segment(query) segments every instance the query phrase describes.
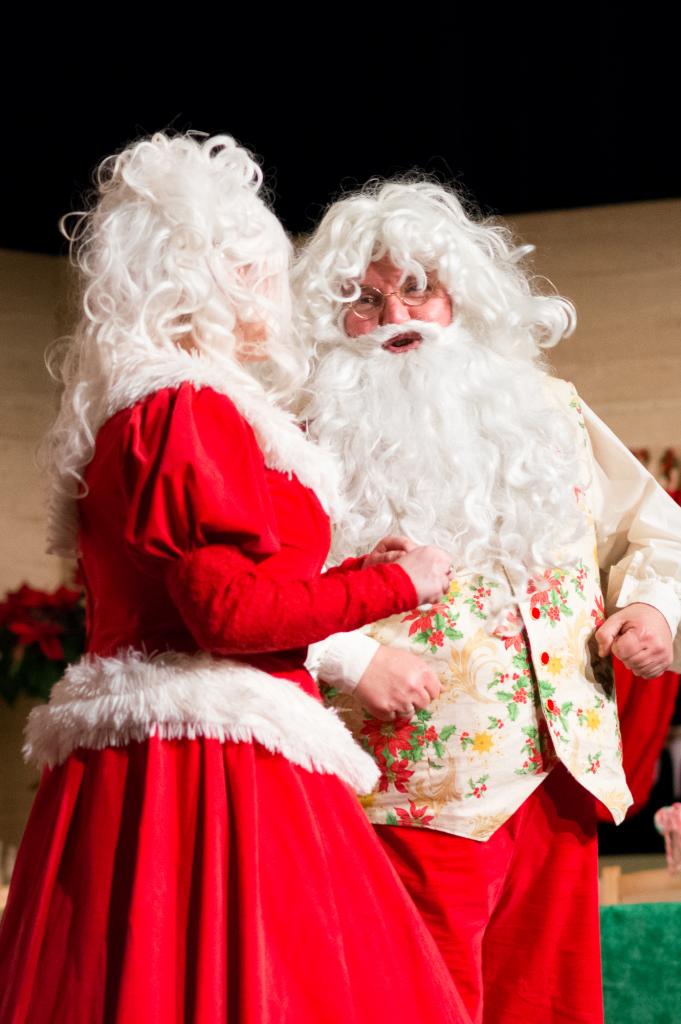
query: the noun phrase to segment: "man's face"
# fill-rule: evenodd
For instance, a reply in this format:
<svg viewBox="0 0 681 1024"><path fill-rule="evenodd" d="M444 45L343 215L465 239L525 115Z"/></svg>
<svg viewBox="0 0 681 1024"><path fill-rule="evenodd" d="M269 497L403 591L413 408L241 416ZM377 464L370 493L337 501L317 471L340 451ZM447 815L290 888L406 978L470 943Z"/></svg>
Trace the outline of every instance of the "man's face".
<svg viewBox="0 0 681 1024"><path fill-rule="evenodd" d="M356 337L372 333L378 327L389 325L399 326L404 325L404 331L391 339L384 347L390 352L403 353L420 346L421 338L417 330L410 330L410 322L414 320L427 321L446 327L452 323L452 302L446 290L436 278L428 277L433 292L421 305L408 305L398 293L401 287L403 295L408 295L411 288L417 288L416 280L408 278L402 281L403 271L392 263L389 258L385 257L368 266L360 285L361 289L376 288L384 297L382 306L367 317L359 317L351 307L345 315L344 326L347 336Z"/></svg>

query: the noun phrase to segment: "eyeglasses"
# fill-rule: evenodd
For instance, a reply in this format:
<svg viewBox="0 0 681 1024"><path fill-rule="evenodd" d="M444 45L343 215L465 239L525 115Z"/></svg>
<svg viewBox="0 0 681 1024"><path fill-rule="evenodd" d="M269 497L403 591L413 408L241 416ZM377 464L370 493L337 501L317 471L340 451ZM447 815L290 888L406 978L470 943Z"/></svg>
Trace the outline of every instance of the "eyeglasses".
<svg viewBox="0 0 681 1024"><path fill-rule="evenodd" d="M422 306L437 293L439 288L439 283L427 280L424 287L420 286L414 277L407 279L399 288L391 292L385 293L378 289L367 285L362 286L358 298L348 303L348 307L358 318L366 320L381 317L387 298L395 294L402 304L412 307Z"/></svg>

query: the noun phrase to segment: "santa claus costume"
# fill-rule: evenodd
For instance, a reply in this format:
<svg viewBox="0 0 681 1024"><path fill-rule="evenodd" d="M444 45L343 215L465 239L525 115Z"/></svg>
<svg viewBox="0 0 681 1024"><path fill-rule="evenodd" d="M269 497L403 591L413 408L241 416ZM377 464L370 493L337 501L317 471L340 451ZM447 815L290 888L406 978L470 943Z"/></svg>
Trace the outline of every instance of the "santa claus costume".
<svg viewBox="0 0 681 1024"><path fill-rule="evenodd" d="M53 511L53 548L70 550L77 508L77 543L88 599L88 653L55 688L49 704L33 712L27 731L27 754L46 768L21 847L0 937L0 1023L9 1024L284 1022L367 1022L382 1016L445 1021L467 1020L443 962L379 845L350 788L369 790L376 771L333 712L326 710L304 665L307 643L413 606L415 588L400 566L350 564L320 575L329 544L329 474L317 451L242 369L211 354L211 347L168 345L111 358L89 393L82 387L92 329L84 329L78 362L73 360L52 449L63 476L66 458L55 438L74 408L96 441L80 446L84 496L77 502L60 499ZM174 237L176 265L202 259L195 237L177 227L192 215L178 170L191 171L226 207L242 192L250 202L248 229L265 221L284 249L284 236L256 194L259 180L247 155L226 138L204 142L157 136L122 153L100 187L99 211L107 216L106 200L164 220L170 242L158 252L166 274ZM122 308L111 285L99 307L90 292L88 315L100 342ZM271 309L272 291L255 290L249 320ZM166 321L174 331L190 320L201 341L207 330L180 305L180 317ZM106 275L89 247L90 283ZM224 240L219 254L227 265L233 251ZM225 233L228 217L209 214Z"/></svg>
<svg viewBox="0 0 681 1024"><path fill-rule="evenodd" d="M602 1024L597 867L596 799L620 822L632 800L623 771L614 687L597 650L615 623L645 676L655 675L671 662L674 635L681 665L681 518L676 507L621 443L580 399L574 387L547 374L543 352L572 330L575 312L568 300L539 293L521 265L527 248L515 245L502 227L470 218L455 193L431 182L379 182L332 205L301 256L296 274L300 334L307 336L314 365L303 410L313 436L343 463L347 513L336 523L333 550L337 560L367 549L382 535L399 534L438 544L452 555L452 585L443 599L373 624L365 633L334 637L314 656L331 700L380 769L382 778L364 806L398 872L428 923L475 1024Z"/></svg>

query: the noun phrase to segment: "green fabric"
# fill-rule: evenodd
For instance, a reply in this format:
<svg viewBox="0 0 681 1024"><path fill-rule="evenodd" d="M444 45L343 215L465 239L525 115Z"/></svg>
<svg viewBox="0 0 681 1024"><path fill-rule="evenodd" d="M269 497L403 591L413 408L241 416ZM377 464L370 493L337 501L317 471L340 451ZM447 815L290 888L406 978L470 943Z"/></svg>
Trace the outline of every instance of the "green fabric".
<svg viewBox="0 0 681 1024"><path fill-rule="evenodd" d="M681 903L649 903L601 907L601 936L606 1024L681 1024Z"/></svg>

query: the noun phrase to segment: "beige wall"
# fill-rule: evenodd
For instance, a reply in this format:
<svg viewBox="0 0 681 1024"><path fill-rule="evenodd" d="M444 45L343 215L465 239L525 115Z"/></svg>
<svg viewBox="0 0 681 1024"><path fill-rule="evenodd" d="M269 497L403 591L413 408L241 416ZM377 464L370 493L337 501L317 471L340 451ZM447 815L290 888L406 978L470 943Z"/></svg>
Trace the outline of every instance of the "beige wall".
<svg viewBox="0 0 681 1024"><path fill-rule="evenodd" d="M49 587L60 582L62 567L59 560L44 555L45 537L44 494L35 456L36 447L55 410L55 389L45 369L43 356L46 345L61 333L60 321L65 305L65 260L55 257L0 251L0 463L2 470L0 493L0 595L24 582L40 587Z"/></svg>
<svg viewBox="0 0 681 1024"><path fill-rule="evenodd" d="M681 450L681 201L673 200L569 211L529 214L514 218L514 226L524 240L536 244L535 271L549 278L560 293L572 299L578 309L578 327L573 337L562 342L550 356L559 375L573 381L585 401L603 418L630 448L649 447L655 461L664 448L671 446Z"/></svg>
<svg viewBox="0 0 681 1024"><path fill-rule="evenodd" d="M54 412L55 390L45 369L43 355L46 344L61 333L60 320L64 307L65 285L65 261L55 257L0 251L0 468L0 596L24 582L40 588L51 588L60 582L63 572L61 561L44 554L45 529L44 496L40 474L35 462L35 448ZM0 705L0 843L18 844L37 784L37 774L23 764L20 754L23 724L32 703L22 697L12 709Z"/></svg>

